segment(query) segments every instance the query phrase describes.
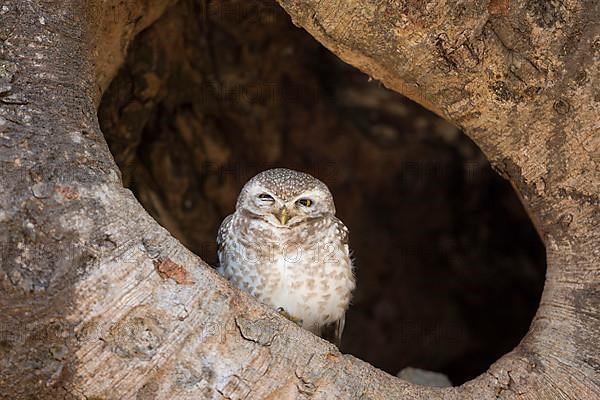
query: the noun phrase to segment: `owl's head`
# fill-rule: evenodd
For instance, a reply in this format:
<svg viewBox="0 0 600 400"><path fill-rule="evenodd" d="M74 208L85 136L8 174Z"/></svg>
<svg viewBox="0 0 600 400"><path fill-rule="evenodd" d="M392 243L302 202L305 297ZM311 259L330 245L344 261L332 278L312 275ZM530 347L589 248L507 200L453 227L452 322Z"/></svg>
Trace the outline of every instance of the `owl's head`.
<svg viewBox="0 0 600 400"><path fill-rule="evenodd" d="M236 210L249 213L277 226L285 226L290 227L311 219L335 214L335 208L332 195L324 183L308 174L284 168L277 168L264 171L256 175L245 184L237 200Z"/></svg>

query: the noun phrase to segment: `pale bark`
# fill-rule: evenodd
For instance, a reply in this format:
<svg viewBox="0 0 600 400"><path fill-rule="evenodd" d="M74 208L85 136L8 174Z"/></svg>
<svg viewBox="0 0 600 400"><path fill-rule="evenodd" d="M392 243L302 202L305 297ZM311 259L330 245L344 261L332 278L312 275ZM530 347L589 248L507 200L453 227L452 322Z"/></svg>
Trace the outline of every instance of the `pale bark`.
<svg viewBox="0 0 600 400"><path fill-rule="evenodd" d="M461 387L442 389L416 387L384 373L304 331L229 286L206 265L152 220L122 183L97 123L96 110L100 96L118 67L133 36L159 16L170 1L81 1L6 0L0 6L0 82L6 87L0 95L0 223L0 262L0 394L6 398L303 398L600 398L598 285L600 281L600 155L598 74L600 5L593 1L540 2L468 1L457 5L444 2L346 1L279 1L291 17L341 58L459 125L484 151L497 170L511 180L544 237L548 256L548 273L542 303L528 335L516 349L493 365L488 372Z"/></svg>

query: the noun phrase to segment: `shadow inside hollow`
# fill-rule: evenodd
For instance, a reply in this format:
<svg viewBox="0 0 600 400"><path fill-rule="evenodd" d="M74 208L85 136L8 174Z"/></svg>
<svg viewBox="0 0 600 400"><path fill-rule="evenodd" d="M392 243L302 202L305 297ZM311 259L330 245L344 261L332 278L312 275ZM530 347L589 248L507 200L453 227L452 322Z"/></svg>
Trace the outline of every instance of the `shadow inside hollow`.
<svg viewBox="0 0 600 400"><path fill-rule="evenodd" d="M237 194L246 180L261 170L281 165L310 173L327 183L334 196L339 216L350 229L358 286L348 315L343 349L393 374L408 365L447 373L456 385L483 372L500 356L513 348L525 334L539 302L545 271L543 246L509 184L494 173L478 148L456 128L399 95L392 93L332 56L303 31L294 27L285 13L268 1L211 2L208 12L195 1L182 0L136 40L129 52L127 61L103 99L99 114L101 126L125 180L147 210L178 239L208 262L215 262L217 229L222 219L233 211Z"/></svg>

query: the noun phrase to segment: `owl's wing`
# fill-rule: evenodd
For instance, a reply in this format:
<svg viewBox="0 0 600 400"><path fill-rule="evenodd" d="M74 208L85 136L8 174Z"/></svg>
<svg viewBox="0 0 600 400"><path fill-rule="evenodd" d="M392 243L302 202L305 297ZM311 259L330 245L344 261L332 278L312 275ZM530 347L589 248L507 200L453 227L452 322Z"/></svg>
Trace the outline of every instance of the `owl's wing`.
<svg viewBox="0 0 600 400"><path fill-rule="evenodd" d="M320 336L325 339L335 344L339 348L341 344L341 340L345 324L345 313L340 319L332 323L322 327Z"/></svg>
<svg viewBox="0 0 600 400"><path fill-rule="evenodd" d="M221 224L217 234L217 248L219 264L221 263L222 256L222 252L224 251L226 237L230 229L233 214L226 217ZM218 265L216 269L220 270L221 265Z"/></svg>
<svg viewBox="0 0 600 400"><path fill-rule="evenodd" d="M349 244L349 232L348 228L344 225L342 221L337 218L338 217L332 216L333 222L336 226L340 233L340 237L342 244L347 245Z"/></svg>
<svg viewBox="0 0 600 400"><path fill-rule="evenodd" d="M321 337L333 343L337 346L340 347L342 335L344 330L345 324L345 315L344 313L340 319L330 324L323 327L321 331ZM349 242L349 232L348 228L344 225L342 221L335 217L333 217L333 221L336 227L340 234L340 240L344 247L348 257L350 257Z"/></svg>

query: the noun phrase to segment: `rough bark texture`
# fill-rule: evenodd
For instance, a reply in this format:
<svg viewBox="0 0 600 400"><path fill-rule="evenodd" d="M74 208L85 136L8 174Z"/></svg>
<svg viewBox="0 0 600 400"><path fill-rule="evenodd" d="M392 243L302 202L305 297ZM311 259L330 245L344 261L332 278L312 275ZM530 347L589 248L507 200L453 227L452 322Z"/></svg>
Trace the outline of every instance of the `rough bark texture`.
<svg viewBox="0 0 600 400"><path fill-rule="evenodd" d="M525 334L537 308L543 287L545 259L543 246L509 183L493 172L483 154L459 129L337 59L303 30L294 27L285 11L274 2L238 0L210 3L210 7L202 7L202 1L182 0L132 42L124 65L104 95L99 111L99 122L125 181L147 211L184 245L212 265L216 258L216 232L223 218L234 210L236 195L247 179L261 170L282 165L311 173L326 182L334 194L338 214L351 230L351 246L359 284L349 311L342 350L393 374L410 365L446 373L458 384L479 375L501 356L514 348Z"/></svg>
<svg viewBox="0 0 600 400"><path fill-rule="evenodd" d="M545 240L548 268L543 298L529 332L517 348L494 364L487 373L457 388L436 389L413 386L376 369L291 324L230 287L203 262L156 224L124 186L97 124L96 107L134 34L157 17L169 2L5 0L0 7L0 155L1 289L0 394L7 398L323 398L600 398L598 342L600 338L598 294L600 255L600 138L596 121L599 109L598 76L600 5L593 1L467 1L459 3L408 1L279 1L294 20L340 57L459 125L484 151L496 169L512 181ZM110 32L111 41L100 40Z"/></svg>

